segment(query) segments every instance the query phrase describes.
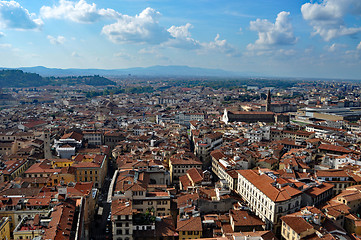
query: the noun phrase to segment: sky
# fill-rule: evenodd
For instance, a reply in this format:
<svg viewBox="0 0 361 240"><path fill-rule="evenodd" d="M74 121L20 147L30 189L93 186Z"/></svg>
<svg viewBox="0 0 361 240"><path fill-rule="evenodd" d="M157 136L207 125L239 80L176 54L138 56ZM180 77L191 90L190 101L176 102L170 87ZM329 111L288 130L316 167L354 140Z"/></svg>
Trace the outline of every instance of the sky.
<svg viewBox="0 0 361 240"><path fill-rule="evenodd" d="M53 68L85 68L118 69L159 65L180 65L234 71L257 76L361 79L361 0L276 0L180 0L82 0L78 1L64 0L42 0L0 1L0 67L20 67L43 66Z"/></svg>

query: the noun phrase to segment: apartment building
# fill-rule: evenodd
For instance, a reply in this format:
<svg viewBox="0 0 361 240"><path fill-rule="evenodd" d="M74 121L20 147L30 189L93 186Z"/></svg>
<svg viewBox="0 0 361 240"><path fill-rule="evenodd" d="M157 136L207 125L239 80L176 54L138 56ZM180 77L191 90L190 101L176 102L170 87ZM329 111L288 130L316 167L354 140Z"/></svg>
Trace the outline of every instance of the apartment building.
<svg viewBox="0 0 361 240"><path fill-rule="evenodd" d="M276 232L280 232L280 217L299 210L301 205L301 196L302 192L292 186L284 181L277 177L273 171L267 169L265 170L238 170L238 192L241 196L248 204L251 209L260 219L266 223L266 229L272 229Z"/></svg>
<svg viewBox="0 0 361 240"><path fill-rule="evenodd" d="M179 183L179 177L180 177L185 174L189 169L194 168L201 169L202 167L202 162L198 160L198 159L194 154L189 152L184 152L186 153L179 153L170 157L169 162L170 175L172 183Z"/></svg>

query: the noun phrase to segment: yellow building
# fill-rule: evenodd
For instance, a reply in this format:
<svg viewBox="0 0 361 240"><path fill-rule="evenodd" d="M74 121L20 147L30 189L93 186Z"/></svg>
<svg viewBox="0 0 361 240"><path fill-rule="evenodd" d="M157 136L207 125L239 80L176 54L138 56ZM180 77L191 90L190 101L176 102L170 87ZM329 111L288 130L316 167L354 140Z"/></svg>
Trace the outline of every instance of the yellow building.
<svg viewBox="0 0 361 240"><path fill-rule="evenodd" d="M72 167L63 167L59 173L54 174L50 176L48 184L51 186L56 186L60 184L62 184L60 185L66 184L66 185L71 182L75 183L76 181L76 168Z"/></svg>
<svg viewBox="0 0 361 240"><path fill-rule="evenodd" d="M107 159L106 155L94 155L94 156L91 162L89 162L85 157L84 161L78 162L73 165L76 169L76 181L79 182L93 182L95 188L101 188L103 184L103 182L107 172Z"/></svg>
<svg viewBox="0 0 361 240"><path fill-rule="evenodd" d="M10 239L10 225L9 218L7 217L3 217L2 219L1 217L0 224L0 239Z"/></svg>
<svg viewBox="0 0 361 240"><path fill-rule="evenodd" d="M68 167L72 166L73 162L73 160L67 159L51 159L51 163L53 168L59 168Z"/></svg>
<svg viewBox="0 0 361 240"><path fill-rule="evenodd" d="M9 181L16 178L17 177L24 173L24 171L28 168L29 164L29 161L24 159L20 159L22 160L10 160L6 162L6 168L2 171L3 175L4 181Z"/></svg>
<svg viewBox="0 0 361 240"><path fill-rule="evenodd" d="M361 205L361 185L355 185L349 187L345 190L343 191L334 198L337 202L342 203L350 208L350 212L354 212L354 213L358 211Z"/></svg>
<svg viewBox="0 0 361 240"><path fill-rule="evenodd" d="M202 234L202 226L201 217L188 217L180 218L178 217L177 225L177 229L176 229L179 235L179 239L197 239L201 238Z"/></svg>
<svg viewBox="0 0 361 240"><path fill-rule="evenodd" d="M282 222L282 226L281 233L282 237L286 240L301 239L307 236L311 235L315 233L315 231L314 227L303 218L301 217L287 215L289 216L284 216L281 218Z"/></svg>

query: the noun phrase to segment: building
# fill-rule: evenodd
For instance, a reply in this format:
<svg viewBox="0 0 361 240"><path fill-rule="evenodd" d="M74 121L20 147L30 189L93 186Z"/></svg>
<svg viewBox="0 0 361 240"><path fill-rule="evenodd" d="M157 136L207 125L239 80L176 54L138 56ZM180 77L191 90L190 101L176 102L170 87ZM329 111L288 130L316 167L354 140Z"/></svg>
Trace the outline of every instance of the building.
<svg viewBox="0 0 361 240"><path fill-rule="evenodd" d="M166 191L167 187L166 185L154 184L150 183L149 175L143 172L128 170L119 172L119 174L116 178L115 184L113 188L113 199L121 199L132 202L132 207L140 213L152 212L156 216L166 216L170 214L171 197L169 191Z"/></svg>
<svg viewBox="0 0 361 240"><path fill-rule="evenodd" d="M346 233L344 229L339 225L328 219L325 216L319 209L312 207L306 207L301 209L301 211L281 217L282 223L282 228L281 232L282 238L286 240L301 239L345 239Z"/></svg>
<svg viewBox="0 0 361 240"><path fill-rule="evenodd" d="M348 187L352 185L360 184L361 182L361 177L345 170L339 169L330 169L328 170L317 170L315 174L315 177L320 181L324 181L328 183L330 183L334 185L333 191L333 195L337 195Z"/></svg>
<svg viewBox="0 0 361 240"><path fill-rule="evenodd" d="M136 211L133 211L132 204L131 202L118 199L119 200L112 201L111 208L111 217L112 227L113 239L116 240L132 240L133 238L133 213Z"/></svg>
<svg viewBox="0 0 361 240"><path fill-rule="evenodd" d="M204 168L208 167L211 165L210 156L211 151L217 149L222 146L223 140L223 134L219 132L215 132L215 133L206 134L201 138L196 138L192 141L194 141L194 152L201 162L203 162Z"/></svg>
<svg viewBox="0 0 361 240"><path fill-rule="evenodd" d="M233 209L229 211L230 221L230 223L234 232L243 232L260 231L264 230L265 226L265 223L260 219L256 216L249 213L248 211L244 210L235 210Z"/></svg>
<svg viewBox="0 0 361 240"><path fill-rule="evenodd" d="M266 112L258 111L230 111L226 109L225 109L222 117L222 121L227 124L230 122L245 122L249 123L256 122L262 122L271 123L275 122L275 114L272 112L264 111Z"/></svg>
<svg viewBox="0 0 361 240"><path fill-rule="evenodd" d="M176 229L179 235L179 239L197 239L201 238L203 229L202 224L201 217L191 217L187 216L181 217L178 216L177 225L177 229Z"/></svg>
<svg viewBox="0 0 361 240"><path fill-rule="evenodd" d="M4 239L5 240L10 239L10 225L9 218L7 217L2 217L0 220L0 239Z"/></svg>
<svg viewBox="0 0 361 240"><path fill-rule="evenodd" d="M14 179L19 176L20 176L26 171L30 164L29 160L25 159L20 159L18 160L9 160L5 162L5 165L0 171L2 173L4 181L9 181Z"/></svg>
<svg viewBox="0 0 361 240"><path fill-rule="evenodd" d="M238 187L237 191L248 204L250 208L260 219L266 223L266 229L273 229L276 233L280 231L280 217L299 210L301 205L301 196L302 192L295 188L290 184L285 183L282 179L277 177L274 172L267 169L263 170L237 170L238 174Z"/></svg>
<svg viewBox="0 0 361 240"><path fill-rule="evenodd" d="M63 158L70 158L75 155L75 150L81 147L82 147L83 141L83 135L79 133L75 132L71 132L71 133L64 134L59 140L54 140L54 144L53 147L56 151L58 157Z"/></svg>
<svg viewBox="0 0 361 240"><path fill-rule="evenodd" d="M94 146L98 146L102 145L103 136L101 131L84 131L83 133L84 137L85 138L83 139L87 141L89 145Z"/></svg>
<svg viewBox="0 0 361 240"><path fill-rule="evenodd" d="M89 158L87 158L83 156L77 158L81 161L76 161L72 166L77 169L76 170L76 181L79 182L93 182L95 188L101 188L103 185L104 181L107 171L107 156L105 155L93 155Z"/></svg>
<svg viewBox="0 0 361 240"><path fill-rule="evenodd" d="M170 156L169 163L170 175L172 183L178 184L179 182L179 177L180 177L185 174L189 169L194 168L201 169L202 167L202 162L198 160L198 159L193 153L189 152L183 152L185 153L180 153L176 154L171 157Z"/></svg>

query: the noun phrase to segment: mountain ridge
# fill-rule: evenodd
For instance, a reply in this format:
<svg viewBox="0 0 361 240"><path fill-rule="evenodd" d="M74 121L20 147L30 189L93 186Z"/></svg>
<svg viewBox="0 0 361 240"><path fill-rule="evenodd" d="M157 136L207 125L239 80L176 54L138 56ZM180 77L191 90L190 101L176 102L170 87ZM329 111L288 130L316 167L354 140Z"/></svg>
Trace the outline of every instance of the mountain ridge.
<svg viewBox="0 0 361 240"><path fill-rule="evenodd" d="M139 67L119 69L103 69L91 68L87 69L75 68L68 68L64 69L60 68L49 68L42 66L29 67L9 68L0 68L1 69L19 69L25 72L37 73L38 74L45 77L50 76L71 76L88 75L117 76L127 76L131 75L140 76L150 76L148 77L157 76L192 76L199 77L203 76L208 77L233 77L250 76L250 74L223 70L221 69L212 69L196 67L192 67L180 65L170 65L166 66L160 65L154 65L156 66L144 67Z"/></svg>

